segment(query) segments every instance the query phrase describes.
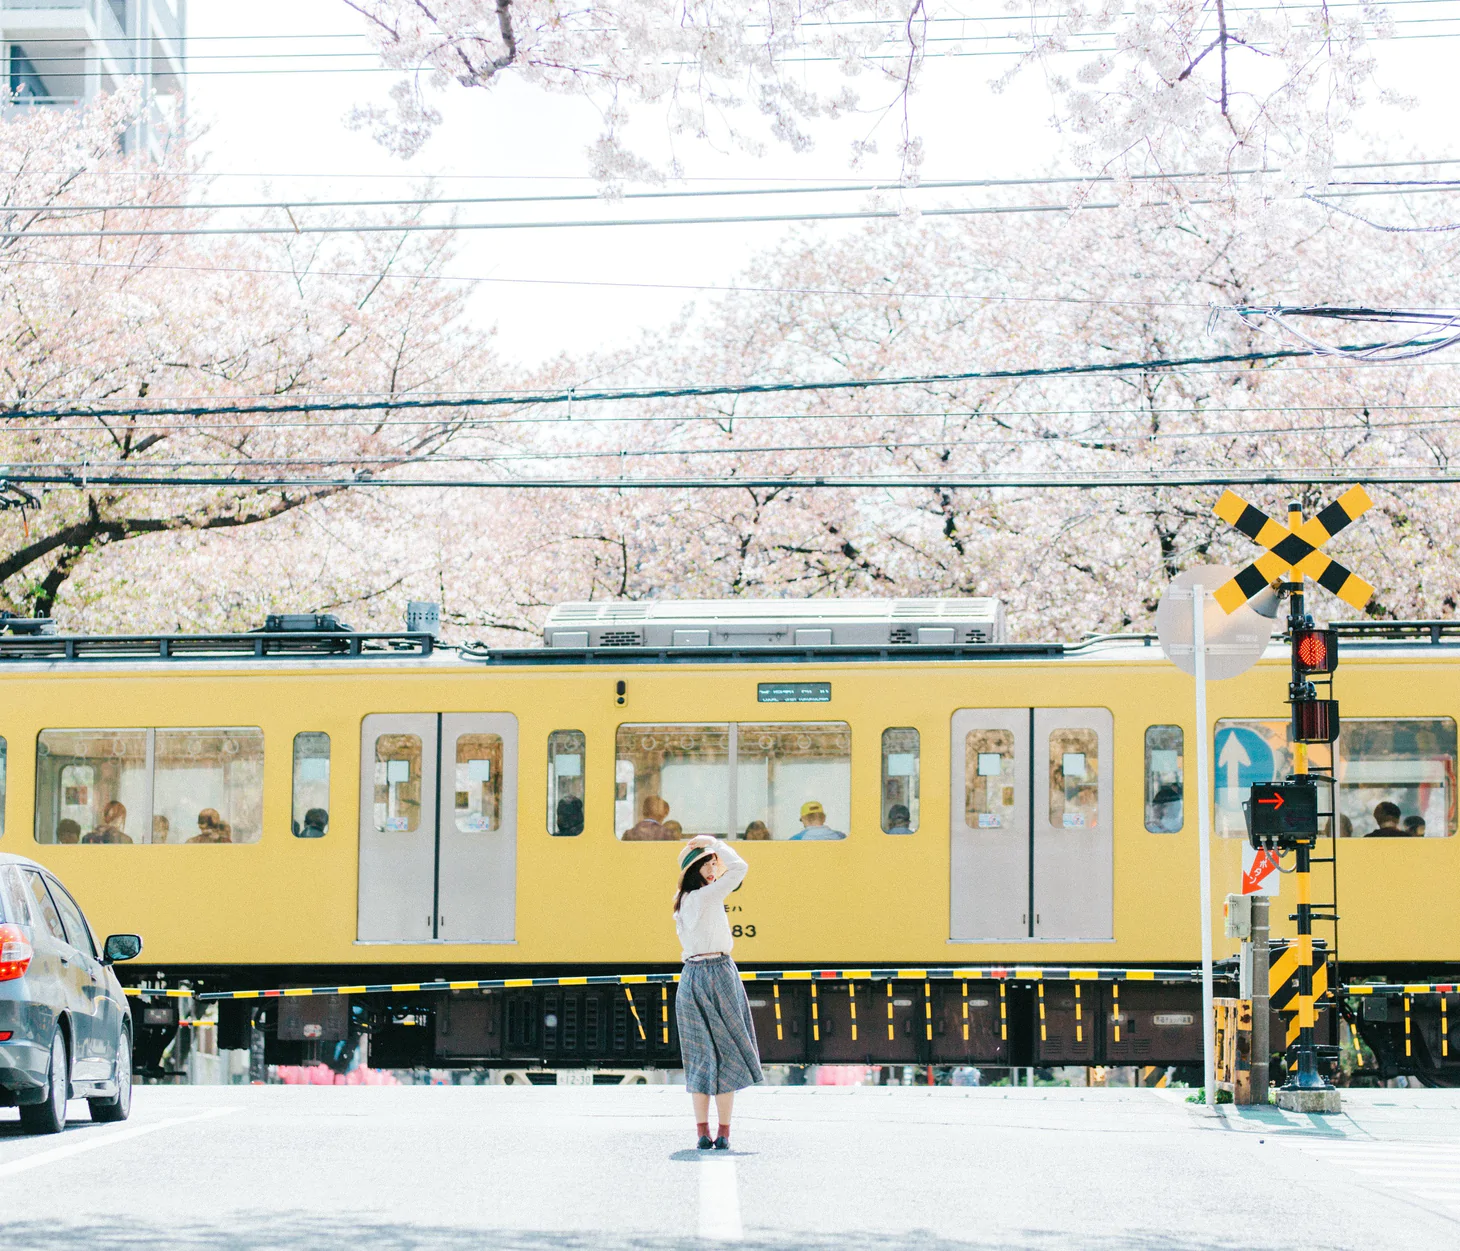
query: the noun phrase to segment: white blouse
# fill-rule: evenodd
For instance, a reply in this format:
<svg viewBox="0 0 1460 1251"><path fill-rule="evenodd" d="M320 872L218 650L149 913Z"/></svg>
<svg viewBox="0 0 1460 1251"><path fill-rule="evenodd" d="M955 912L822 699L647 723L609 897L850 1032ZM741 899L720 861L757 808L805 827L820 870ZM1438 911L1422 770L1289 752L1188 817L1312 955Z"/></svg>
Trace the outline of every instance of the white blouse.
<svg viewBox="0 0 1460 1251"><path fill-rule="evenodd" d="M684 895L674 921L684 957L717 952L730 953L734 944L724 905L726 897L744 881L749 865L735 850L721 839L708 846L720 859L723 872L714 882Z"/></svg>

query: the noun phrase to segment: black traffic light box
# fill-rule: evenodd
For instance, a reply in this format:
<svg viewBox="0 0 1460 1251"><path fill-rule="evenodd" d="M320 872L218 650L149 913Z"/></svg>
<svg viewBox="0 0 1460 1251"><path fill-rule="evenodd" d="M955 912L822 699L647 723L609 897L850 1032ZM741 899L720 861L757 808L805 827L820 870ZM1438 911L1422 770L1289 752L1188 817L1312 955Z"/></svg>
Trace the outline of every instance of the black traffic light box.
<svg viewBox="0 0 1460 1251"><path fill-rule="evenodd" d="M1255 848L1274 847L1292 847L1298 843L1316 840L1318 828L1317 786L1311 783L1286 782L1273 784L1256 784L1251 787L1249 810L1250 841Z"/></svg>

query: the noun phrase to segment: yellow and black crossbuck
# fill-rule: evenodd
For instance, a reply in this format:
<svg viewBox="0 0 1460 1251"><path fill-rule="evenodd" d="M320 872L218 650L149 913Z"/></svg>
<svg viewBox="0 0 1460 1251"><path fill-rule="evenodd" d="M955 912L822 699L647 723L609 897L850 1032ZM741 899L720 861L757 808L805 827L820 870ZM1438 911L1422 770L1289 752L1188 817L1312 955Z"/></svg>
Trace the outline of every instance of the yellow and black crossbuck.
<svg viewBox="0 0 1460 1251"><path fill-rule="evenodd" d="M1268 550L1214 592L1214 599L1229 615L1291 570L1295 578L1309 577L1355 608L1363 609L1375 593L1372 586L1319 550L1323 544L1372 507L1372 500L1362 486L1354 486L1308 521L1291 528L1277 522L1233 492L1227 489L1214 508L1216 515Z"/></svg>

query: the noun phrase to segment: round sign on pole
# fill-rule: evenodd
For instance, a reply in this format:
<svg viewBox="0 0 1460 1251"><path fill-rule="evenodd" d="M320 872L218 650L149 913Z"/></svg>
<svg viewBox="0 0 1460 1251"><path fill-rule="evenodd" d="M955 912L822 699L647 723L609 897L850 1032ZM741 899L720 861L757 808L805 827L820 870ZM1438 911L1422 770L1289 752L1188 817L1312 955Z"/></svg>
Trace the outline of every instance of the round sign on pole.
<svg viewBox="0 0 1460 1251"><path fill-rule="evenodd" d="M1157 633L1164 656L1184 672L1195 675L1192 600L1195 586L1204 588L1206 595L1203 617L1207 679L1219 680L1235 677L1249 670L1268 648L1275 620L1258 612L1249 604L1227 615L1210 595L1234 576L1235 571L1231 566L1215 565L1186 570L1171 581L1163 595L1156 614Z"/></svg>

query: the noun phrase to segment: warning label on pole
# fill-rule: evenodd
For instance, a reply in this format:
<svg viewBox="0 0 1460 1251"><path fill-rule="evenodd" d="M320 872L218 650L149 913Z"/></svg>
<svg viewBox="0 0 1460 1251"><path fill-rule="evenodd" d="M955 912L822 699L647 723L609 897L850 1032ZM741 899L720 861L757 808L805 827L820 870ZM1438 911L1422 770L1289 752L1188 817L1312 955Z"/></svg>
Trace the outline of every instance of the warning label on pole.
<svg viewBox="0 0 1460 1251"><path fill-rule="evenodd" d="M1241 893L1245 895L1276 895L1280 893L1279 858L1275 851L1257 850L1245 841L1242 846L1243 858Z"/></svg>

